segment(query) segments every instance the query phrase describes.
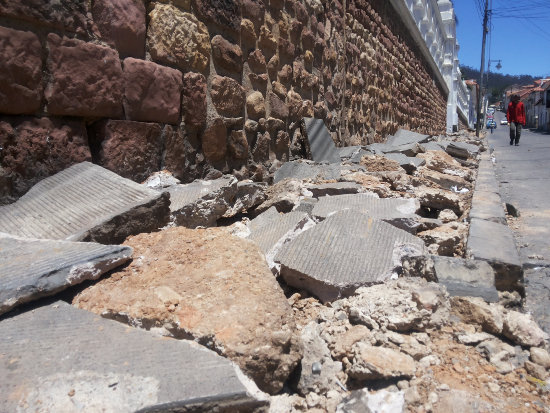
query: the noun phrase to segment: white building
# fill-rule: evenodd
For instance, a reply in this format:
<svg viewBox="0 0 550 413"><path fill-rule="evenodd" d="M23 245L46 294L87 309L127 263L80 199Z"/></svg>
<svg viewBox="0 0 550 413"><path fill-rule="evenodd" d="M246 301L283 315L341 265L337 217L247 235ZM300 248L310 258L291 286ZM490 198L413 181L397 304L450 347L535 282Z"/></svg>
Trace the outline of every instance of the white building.
<svg viewBox="0 0 550 413"><path fill-rule="evenodd" d="M459 45L456 36L456 18L452 2L448 0L398 0L404 2L410 13L433 61L434 65L442 76L449 91L447 106L447 133L459 128L459 119L469 127L473 127L473 121L470 117L470 105L472 101L469 89L461 78L458 59Z"/></svg>

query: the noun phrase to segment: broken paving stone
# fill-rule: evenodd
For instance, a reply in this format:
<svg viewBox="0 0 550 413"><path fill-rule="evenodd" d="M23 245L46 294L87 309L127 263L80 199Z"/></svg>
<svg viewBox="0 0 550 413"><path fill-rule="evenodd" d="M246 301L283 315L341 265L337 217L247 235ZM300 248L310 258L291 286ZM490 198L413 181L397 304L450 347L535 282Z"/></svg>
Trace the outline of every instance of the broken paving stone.
<svg viewBox="0 0 550 413"><path fill-rule="evenodd" d="M495 412L499 410L493 405L484 400L477 395L461 390L452 389L449 391L439 392L439 400L433 407L433 413L466 413L489 412Z"/></svg>
<svg viewBox="0 0 550 413"><path fill-rule="evenodd" d="M342 195L320 198L318 203L314 206L312 215L319 219L325 219L338 211L349 210L357 211L365 214L374 219L379 219L406 231L414 234L419 224L418 222L420 218L416 213L419 208L418 201L412 198L384 198L380 199L376 194L370 193L360 194Z"/></svg>
<svg viewBox="0 0 550 413"><path fill-rule="evenodd" d="M421 166L425 164L425 160L421 158L411 157L405 155L400 153L386 153L384 156L389 159L398 162L401 167L410 175L414 174L415 171Z"/></svg>
<svg viewBox="0 0 550 413"><path fill-rule="evenodd" d="M410 356L389 348L372 346L362 342L358 342L353 346L354 357L350 360L352 365L348 367L347 372L350 377L359 380L372 380L385 379L408 378L413 377L416 370L415 362Z"/></svg>
<svg viewBox="0 0 550 413"><path fill-rule="evenodd" d="M302 135L308 140L311 151L312 159L315 162L322 162L335 163L339 164L341 160L339 153L329 132L325 124L323 119L307 118L306 116L303 121Z"/></svg>
<svg viewBox="0 0 550 413"><path fill-rule="evenodd" d="M494 339L495 337L488 333L483 332L480 332L476 333L470 333L458 334L457 336L457 340L461 343L467 345L476 345L482 342L487 340Z"/></svg>
<svg viewBox="0 0 550 413"><path fill-rule="evenodd" d="M389 136L387 140L387 144L392 146L396 146L405 145L416 143L428 143L430 136L403 129L399 129L393 136Z"/></svg>
<svg viewBox="0 0 550 413"><path fill-rule="evenodd" d="M372 218L365 214L351 210L336 212L321 223L302 233L281 248L274 261L281 264L281 275L286 283L296 288L304 289L315 295L325 302L352 294L358 287L387 281L401 268L401 257L409 255L422 255L424 248L422 241L408 233L382 221Z"/></svg>
<svg viewBox="0 0 550 413"><path fill-rule="evenodd" d="M237 193L237 179L231 176L227 176L218 179L209 181L201 180L196 180L189 184L172 186L168 190L171 200L170 208L172 221L176 224L190 228L215 226L217 220L226 214L233 202Z"/></svg>
<svg viewBox="0 0 550 413"><path fill-rule="evenodd" d="M261 389L270 393L278 393L302 357L301 343L296 331L291 309L281 288L273 276L259 248L251 241L232 236L222 228L192 229L177 227L150 234L142 234L128 239L126 243L134 249L134 256L139 257L121 271L85 290L74 298L74 305L101 315L148 329L154 329L165 335L186 339L193 339L237 363L249 377L254 379Z"/></svg>
<svg viewBox="0 0 550 413"><path fill-rule="evenodd" d="M358 145L354 146L349 146L337 148L340 158L341 161L345 161L348 160L358 153L362 150L363 150L363 146L359 146Z"/></svg>
<svg viewBox="0 0 550 413"><path fill-rule="evenodd" d="M163 170L164 171L155 172L144 181L143 184L152 189L161 190L170 186L179 184L182 182L173 176L170 172Z"/></svg>
<svg viewBox="0 0 550 413"><path fill-rule="evenodd" d="M140 410L168 411L176 407L185 409L206 411L223 405L230 410L252 409L266 405L267 401L251 396L255 388L232 363L210 351L193 343L157 337L141 330L131 328L78 309L60 301L4 320L0 323L0 349L11 362L0 365L0 375L11 379L0 381L0 391L4 396L0 402L0 411L15 412L23 406L25 410L58 412L65 411L105 411L132 412Z"/></svg>
<svg viewBox="0 0 550 413"><path fill-rule="evenodd" d="M302 229L309 220L308 216L305 212L294 211L284 214L278 213L275 207L272 207L252 220L249 224L250 234L248 238L257 244L265 255L269 265L273 266L273 258L278 250L286 239L291 237Z"/></svg>
<svg viewBox="0 0 550 413"><path fill-rule="evenodd" d="M480 297L489 302L499 302L498 292L495 287L495 275L493 269L487 262L478 260L468 260L460 258L432 256L435 271L438 281L445 286L451 296L463 296Z"/></svg>
<svg viewBox="0 0 550 413"><path fill-rule="evenodd" d="M335 182L337 183L315 184L305 184L304 189L310 192L313 198L319 198L325 196L332 196L348 194L355 194L366 191L365 187L359 184L352 182Z"/></svg>
<svg viewBox="0 0 550 413"><path fill-rule="evenodd" d="M445 147L445 151L452 156L462 159L466 159L474 157L480 152L478 145L469 144L469 143L454 141L456 142L450 142L446 143Z"/></svg>
<svg viewBox="0 0 550 413"><path fill-rule="evenodd" d="M131 259L132 249L128 247L90 243L49 240L25 239L0 233L0 315L21 304L32 301L45 296L49 296L86 280L96 279L107 272L123 264Z"/></svg>
<svg viewBox="0 0 550 413"><path fill-rule="evenodd" d="M127 236L143 232L155 231L167 224L169 219L169 194L158 192L120 176L106 169L88 162L81 162L41 181L15 203L0 208L0 231L20 237L77 241L92 241L108 244L121 243Z"/></svg>
<svg viewBox="0 0 550 413"><path fill-rule="evenodd" d="M311 179L315 181L324 180L337 180L341 177L340 164L324 164L314 163L310 161L301 160L284 163L274 174L274 182L275 184L287 178L298 179L302 180L307 179Z"/></svg>

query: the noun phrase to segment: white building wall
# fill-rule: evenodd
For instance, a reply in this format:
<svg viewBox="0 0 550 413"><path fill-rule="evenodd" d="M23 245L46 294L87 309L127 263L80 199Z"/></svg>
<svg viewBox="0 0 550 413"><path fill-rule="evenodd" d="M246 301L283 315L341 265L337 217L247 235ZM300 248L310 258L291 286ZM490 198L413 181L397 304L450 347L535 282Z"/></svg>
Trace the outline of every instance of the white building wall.
<svg viewBox="0 0 550 413"><path fill-rule="evenodd" d="M427 46L434 61L445 81L449 91L447 106L447 132L451 132L454 127L458 127L458 109L468 120L468 124L473 123L469 117L469 91L461 77L458 58L459 45L456 36L456 21L453 6L450 0L403 0L415 21L419 31Z"/></svg>

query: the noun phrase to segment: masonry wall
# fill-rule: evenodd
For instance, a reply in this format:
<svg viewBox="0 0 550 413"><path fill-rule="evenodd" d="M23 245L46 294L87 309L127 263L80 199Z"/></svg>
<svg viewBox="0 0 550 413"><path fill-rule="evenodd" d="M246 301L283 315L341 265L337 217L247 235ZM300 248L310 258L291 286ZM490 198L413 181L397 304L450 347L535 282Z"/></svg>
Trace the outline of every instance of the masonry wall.
<svg viewBox="0 0 550 413"><path fill-rule="evenodd" d="M381 141L400 127L433 134L445 131L446 97L433 81L432 74L389 4L383 0L239 0L157 0L68 0L50 1L0 0L0 205L14 201L38 181L80 161L91 160L135 181L142 181L153 172L166 168L184 182L231 173L242 179L266 180L273 165L301 156L299 120L305 116L322 118L339 146Z"/></svg>

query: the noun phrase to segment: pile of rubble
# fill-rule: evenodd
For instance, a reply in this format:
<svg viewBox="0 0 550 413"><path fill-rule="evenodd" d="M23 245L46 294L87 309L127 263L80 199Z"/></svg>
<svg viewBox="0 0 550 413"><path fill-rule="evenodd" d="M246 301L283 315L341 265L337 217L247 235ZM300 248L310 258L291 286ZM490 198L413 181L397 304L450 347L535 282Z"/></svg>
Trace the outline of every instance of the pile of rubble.
<svg viewBox="0 0 550 413"><path fill-rule="evenodd" d="M480 155L486 150L484 143L466 132L437 137L401 130L386 143L336 149L330 139L323 139L323 121L305 119L303 126L309 160L288 161L272 175L273 185L238 180L231 176L183 185L166 173L155 174L141 186L91 163L83 162L40 182L17 202L0 208L0 358L4 358L1 410L33 409L46 410L104 409L122 411L175 409L232 411L405 412L544 411L549 403L547 377L550 366L546 335L523 309L519 274L511 284L501 283L503 263L474 257L468 245L470 214Z"/></svg>

